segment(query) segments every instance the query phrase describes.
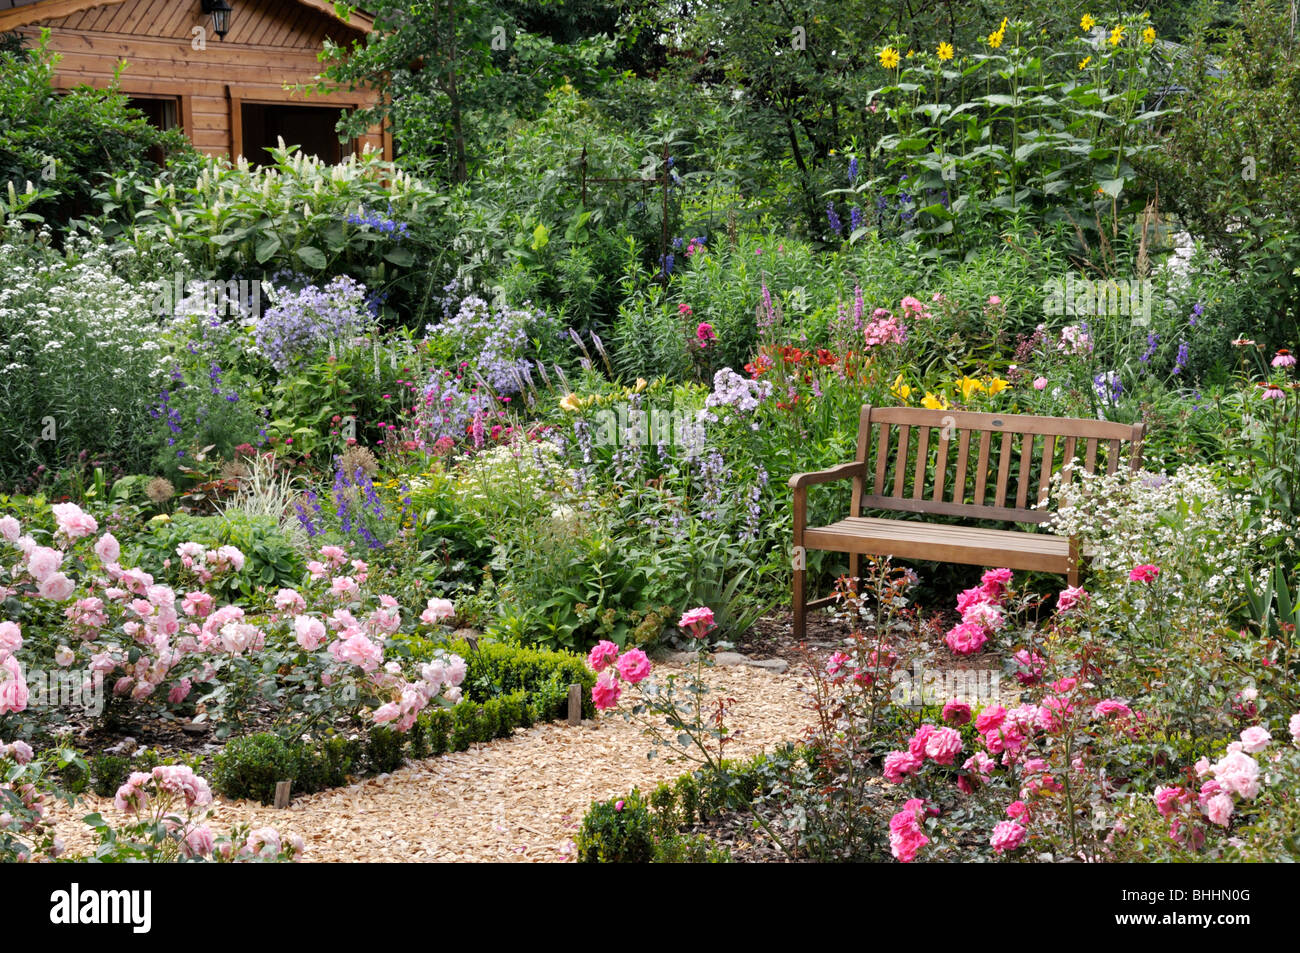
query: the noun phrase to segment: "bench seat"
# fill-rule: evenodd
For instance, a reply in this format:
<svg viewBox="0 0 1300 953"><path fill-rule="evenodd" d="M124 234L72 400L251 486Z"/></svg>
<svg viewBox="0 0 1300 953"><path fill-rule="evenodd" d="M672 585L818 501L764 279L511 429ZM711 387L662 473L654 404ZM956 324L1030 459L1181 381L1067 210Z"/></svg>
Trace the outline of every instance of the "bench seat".
<svg viewBox="0 0 1300 953"><path fill-rule="evenodd" d="M793 493L793 629L796 639L804 638L807 610L833 604L834 595L808 601L805 583L808 551L847 552L849 586L857 587L862 557L888 557L1062 574L1070 585L1079 585L1081 566L1088 556L1075 540L1045 532L1026 532L1012 527L1047 522L1054 479L1068 485L1076 468L1088 473L1117 473L1127 444L1129 468L1139 467L1144 425L1095 420L895 407L862 407L860 412L855 459L823 470L794 474L788 481ZM807 526L808 492L813 487L848 483L851 487L846 518L821 526ZM863 510L907 514L896 518L862 517ZM926 521L926 517L967 520L967 525ZM968 525L975 522L1001 522L1007 529Z"/></svg>
<svg viewBox="0 0 1300 953"><path fill-rule="evenodd" d="M804 546L809 549L880 556L890 555L898 558L1050 572L1068 575L1073 565L1070 539L1052 534L993 529L901 519L850 517L826 526L810 527L804 531Z"/></svg>

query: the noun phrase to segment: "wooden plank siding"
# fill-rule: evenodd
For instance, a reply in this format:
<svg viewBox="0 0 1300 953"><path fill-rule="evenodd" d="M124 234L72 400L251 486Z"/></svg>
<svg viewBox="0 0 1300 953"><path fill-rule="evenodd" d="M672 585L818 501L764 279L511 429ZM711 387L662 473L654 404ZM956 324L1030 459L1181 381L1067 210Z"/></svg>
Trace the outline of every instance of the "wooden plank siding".
<svg viewBox="0 0 1300 953"><path fill-rule="evenodd" d="M118 62L126 62L117 87L126 95L177 99L182 130L199 151L215 155L238 155L241 149L243 103L357 108L375 103L379 93L371 91L344 91L328 95L305 94L285 89L285 85L310 84L321 68L316 56L326 38L346 47L366 33L369 22L359 13L347 24L330 14L330 6L305 0L236 0L229 33L223 41L210 32L209 17L201 12L200 0L34 0L0 0L0 24L7 22L33 46L43 27L50 30L49 49L59 55L54 84L64 90L83 84L102 89L111 85ZM374 127L352 144L353 149L374 148L392 159L392 139L384 128ZM192 48L194 27L208 29L205 49Z"/></svg>

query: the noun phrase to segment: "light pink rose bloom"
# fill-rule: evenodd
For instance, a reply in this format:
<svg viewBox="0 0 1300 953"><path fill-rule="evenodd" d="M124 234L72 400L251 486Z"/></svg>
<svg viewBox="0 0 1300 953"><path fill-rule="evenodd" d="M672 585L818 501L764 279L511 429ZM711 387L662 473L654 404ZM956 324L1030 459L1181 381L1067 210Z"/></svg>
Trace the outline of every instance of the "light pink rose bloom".
<svg viewBox="0 0 1300 953"><path fill-rule="evenodd" d="M0 518L0 537L10 543L15 543L21 534L21 526L17 519L7 515Z"/></svg>
<svg viewBox="0 0 1300 953"><path fill-rule="evenodd" d="M0 716L9 713L20 713L26 709L29 698L29 694L22 670L16 658L11 655L5 655L0 661Z"/></svg>
<svg viewBox="0 0 1300 953"><path fill-rule="evenodd" d="M75 587L71 580L62 572L55 572L45 577L38 586L38 593L41 597L58 602L66 600L73 594Z"/></svg>
<svg viewBox="0 0 1300 953"><path fill-rule="evenodd" d="M1255 753L1265 749L1272 739L1271 734L1261 726L1253 726L1242 731L1240 736L1243 750L1248 753Z"/></svg>
<svg viewBox="0 0 1300 953"><path fill-rule="evenodd" d="M37 548L37 544L34 538L30 535L22 535L13 543L25 556L29 556Z"/></svg>
<svg viewBox="0 0 1300 953"><path fill-rule="evenodd" d="M627 651L616 661L616 668L623 679L632 684L636 684L646 678L651 673L651 664L644 651L635 648Z"/></svg>
<svg viewBox="0 0 1300 953"><path fill-rule="evenodd" d="M337 568L343 566L347 561L347 555L345 550L337 546L331 545L326 545L321 548L319 554L322 558L330 563L332 567Z"/></svg>
<svg viewBox="0 0 1300 953"><path fill-rule="evenodd" d="M1064 589L1058 594L1058 612L1064 613L1068 612L1077 605L1088 601L1089 595L1082 586L1072 586Z"/></svg>
<svg viewBox="0 0 1300 953"><path fill-rule="evenodd" d="M1180 805L1190 800L1190 795L1184 788L1168 786L1160 786L1155 790L1154 797L1157 808L1161 815L1168 816L1176 812Z"/></svg>
<svg viewBox="0 0 1300 953"><path fill-rule="evenodd" d="M120 545L113 535L106 531L94 545L94 551L103 563L117 563L120 557Z"/></svg>
<svg viewBox="0 0 1300 953"><path fill-rule="evenodd" d="M1049 383L1046 377L1040 376L1034 379L1033 384L1034 389L1041 391L1045 390Z"/></svg>
<svg viewBox="0 0 1300 953"><path fill-rule="evenodd" d="M1288 727L1294 743L1300 744L1300 712L1292 715L1289 721Z"/></svg>
<svg viewBox="0 0 1300 953"><path fill-rule="evenodd" d="M75 655L72 649L65 645L60 645L56 650L54 657L56 663L61 667L67 667L71 665L75 659Z"/></svg>
<svg viewBox="0 0 1300 953"><path fill-rule="evenodd" d="M281 848L281 837L274 828L267 827L254 830L249 834L244 847L248 852L258 855L269 853L273 855L279 853Z"/></svg>
<svg viewBox="0 0 1300 953"><path fill-rule="evenodd" d="M173 684L168 695L168 701L172 704L179 704L187 698L192 689L192 681L186 677Z"/></svg>
<svg viewBox="0 0 1300 953"><path fill-rule="evenodd" d="M445 669L445 683L453 687L461 685L467 673L467 666L465 661L460 656L452 655L446 660Z"/></svg>
<svg viewBox="0 0 1300 953"><path fill-rule="evenodd" d="M713 611L706 607L697 607L684 613L678 623L678 627L690 634L692 638L701 639L716 625Z"/></svg>
<svg viewBox="0 0 1300 953"><path fill-rule="evenodd" d="M441 598L432 598L428 600L426 609L420 614L420 620L426 624L435 624L455 616L454 604L449 600Z"/></svg>
<svg viewBox="0 0 1300 953"><path fill-rule="evenodd" d="M274 604L277 609L283 612L289 612L293 614L300 614L305 610L306 604L304 597L294 589L280 588L274 599Z"/></svg>
<svg viewBox="0 0 1300 953"><path fill-rule="evenodd" d="M185 854L190 857L205 857L211 855L215 846L215 841L212 831L206 826L200 826L190 831L185 837Z"/></svg>
<svg viewBox="0 0 1300 953"><path fill-rule="evenodd" d="M359 587L353 577L341 576L332 580L331 587L331 594L338 598L353 598L359 594Z"/></svg>
<svg viewBox="0 0 1300 953"><path fill-rule="evenodd" d="M38 583L44 581L47 577L60 569L63 559L63 553L57 550L42 546L36 546L27 557L27 570Z"/></svg>
<svg viewBox="0 0 1300 953"><path fill-rule="evenodd" d="M1259 788L1258 778L1260 770L1257 762L1247 754L1240 750L1232 751L1212 767L1216 779L1222 787L1246 799L1252 799L1258 794Z"/></svg>
<svg viewBox="0 0 1300 953"><path fill-rule="evenodd" d="M1223 792L1213 795L1204 806L1204 810L1207 817L1211 822L1222 827L1227 827L1235 806L1232 796Z"/></svg>
<svg viewBox="0 0 1300 953"><path fill-rule="evenodd" d="M34 755L33 749L25 741L17 740L8 745L8 753L18 764L23 765L30 763Z"/></svg>
<svg viewBox="0 0 1300 953"><path fill-rule="evenodd" d="M1005 625L1005 619L1001 610L998 606L990 603L978 603L969 607L962 617L962 623L967 624L975 624L981 626L988 631L995 632L1000 631Z"/></svg>
<svg viewBox="0 0 1300 953"><path fill-rule="evenodd" d="M20 627L17 623L10 621L0 622L0 653L7 652L17 652L23 643Z"/></svg>
<svg viewBox="0 0 1300 953"><path fill-rule="evenodd" d="M75 539L91 535L98 530L98 525L94 517L86 513L77 505L73 503L54 504L51 508L57 522L59 532L69 539Z"/></svg>
<svg viewBox="0 0 1300 953"><path fill-rule="evenodd" d="M401 708L395 703L389 702L374 710L372 718L375 724L382 725L393 721L397 719L401 713Z"/></svg>
<svg viewBox="0 0 1300 953"><path fill-rule="evenodd" d="M327 634L323 622L317 618L300 615L295 618L293 623L297 642L305 651L315 651L325 642Z"/></svg>
<svg viewBox="0 0 1300 953"><path fill-rule="evenodd" d="M345 639L338 640L331 644L329 652L337 661L358 666L364 671L370 672L378 668L382 660L382 648L363 635L357 634Z"/></svg>

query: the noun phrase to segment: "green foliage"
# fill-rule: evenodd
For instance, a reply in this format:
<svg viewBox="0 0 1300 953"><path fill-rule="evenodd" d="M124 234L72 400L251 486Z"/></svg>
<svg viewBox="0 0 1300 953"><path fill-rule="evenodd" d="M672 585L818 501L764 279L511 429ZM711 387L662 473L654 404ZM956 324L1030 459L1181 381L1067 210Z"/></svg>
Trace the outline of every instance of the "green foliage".
<svg viewBox="0 0 1300 953"><path fill-rule="evenodd" d="M276 783L282 781L293 781L298 775L301 756L299 750L274 733L259 733L232 739L216 757L212 774L214 789L224 796L236 799L253 799L265 804L273 803Z"/></svg>
<svg viewBox="0 0 1300 953"><path fill-rule="evenodd" d="M126 177L152 177L160 170L153 157L165 152L181 157L193 151L179 131L162 132L150 124L113 85L104 90L83 86L65 92L52 86L58 56L49 51L47 29L34 50L0 50L0 181L21 193L29 182L39 187L40 197L25 206L24 216L63 231L73 220L94 213L93 191L105 170L111 169Z"/></svg>
<svg viewBox="0 0 1300 953"><path fill-rule="evenodd" d="M624 798L594 803L584 817L576 840L579 861L586 863L649 863L655 861L656 849L655 821L651 812L642 800L638 791L634 790Z"/></svg>
<svg viewBox="0 0 1300 953"><path fill-rule="evenodd" d="M132 558L157 578L177 579L182 570L176 553L177 545L187 541L198 542L209 548L232 544L246 556L243 569L224 576L217 587L229 597L248 596L258 587L273 589L297 585L304 572L303 558L273 518L233 512L219 516L198 516L180 513L167 522L148 523L146 531L133 537L129 544L133 550ZM171 560L171 568L164 568L163 562Z"/></svg>

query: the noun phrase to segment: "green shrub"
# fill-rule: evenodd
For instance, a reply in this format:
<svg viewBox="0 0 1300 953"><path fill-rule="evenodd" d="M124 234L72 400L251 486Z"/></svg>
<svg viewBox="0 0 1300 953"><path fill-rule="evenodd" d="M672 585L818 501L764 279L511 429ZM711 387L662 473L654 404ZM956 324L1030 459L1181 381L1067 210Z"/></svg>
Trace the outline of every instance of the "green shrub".
<svg viewBox="0 0 1300 953"><path fill-rule="evenodd" d="M346 785L350 771L362 758L360 742L336 736L332 736L309 744L302 744L296 754L296 771L293 779L295 792L308 793Z"/></svg>
<svg viewBox="0 0 1300 953"><path fill-rule="evenodd" d="M585 863L647 863L654 862L656 843L654 818L641 799L636 789L624 798L594 803L584 818L577 838L578 860Z"/></svg>
<svg viewBox="0 0 1300 953"><path fill-rule="evenodd" d="M389 773L401 767L405 759L405 735L385 726L374 726L369 731L366 742L365 761L367 768L375 773Z"/></svg>
<svg viewBox="0 0 1300 953"><path fill-rule="evenodd" d="M112 797L118 788L126 780L130 767L129 757L119 755L101 754L92 757L89 762L91 775L90 784L91 790L97 795L103 797Z"/></svg>
<svg viewBox="0 0 1300 953"><path fill-rule="evenodd" d="M299 752L278 736L270 733L257 733L231 740L216 757L212 777L215 790L226 797L238 799L254 799L266 804L273 803L276 782L296 779L300 761Z"/></svg>

